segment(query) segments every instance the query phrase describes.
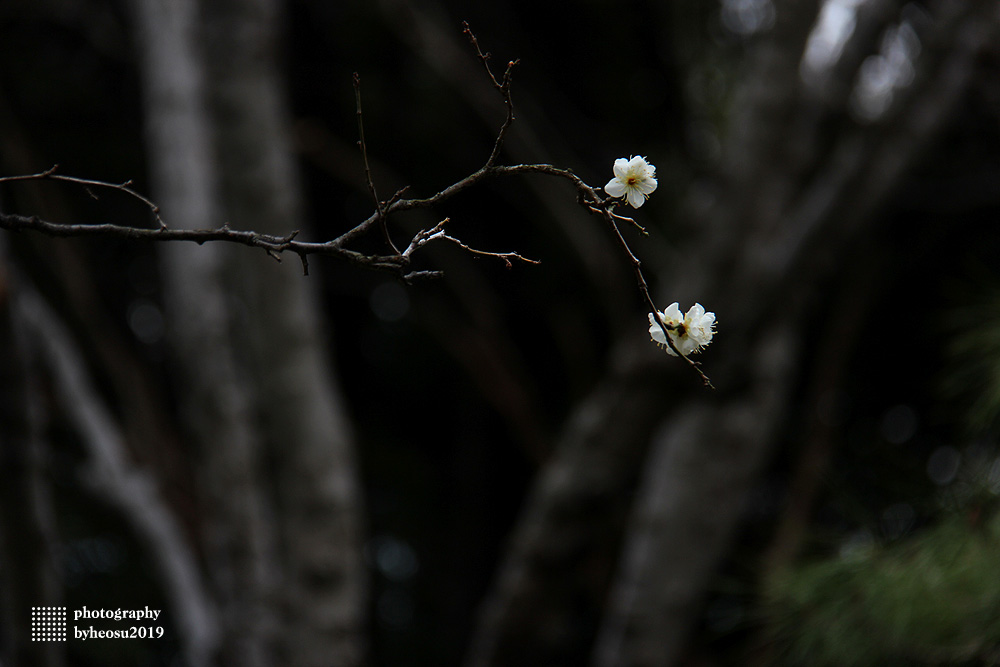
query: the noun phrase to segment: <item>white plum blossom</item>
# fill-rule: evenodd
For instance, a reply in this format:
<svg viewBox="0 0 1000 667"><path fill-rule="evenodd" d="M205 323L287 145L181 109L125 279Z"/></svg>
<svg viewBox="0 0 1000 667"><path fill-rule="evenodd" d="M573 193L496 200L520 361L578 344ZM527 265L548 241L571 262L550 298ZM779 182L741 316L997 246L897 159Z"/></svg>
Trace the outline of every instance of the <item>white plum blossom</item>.
<svg viewBox="0 0 1000 667"><path fill-rule="evenodd" d="M706 312L703 306L696 302L683 316L676 301L659 314L663 321L667 326L671 341L679 353L684 356L697 352L708 345L711 341L714 334L715 316L714 312ZM652 313L648 315L650 323L649 332L652 340L664 348L670 354L676 356L675 352L666 343L664 333L656 319L656 315Z"/></svg>
<svg viewBox="0 0 1000 667"><path fill-rule="evenodd" d="M627 202L634 208L640 207L646 199L657 187L657 181L655 177L655 167L640 156L635 156L628 159L620 158L615 161L613 168L615 177L608 182L604 189L612 197L625 197Z"/></svg>

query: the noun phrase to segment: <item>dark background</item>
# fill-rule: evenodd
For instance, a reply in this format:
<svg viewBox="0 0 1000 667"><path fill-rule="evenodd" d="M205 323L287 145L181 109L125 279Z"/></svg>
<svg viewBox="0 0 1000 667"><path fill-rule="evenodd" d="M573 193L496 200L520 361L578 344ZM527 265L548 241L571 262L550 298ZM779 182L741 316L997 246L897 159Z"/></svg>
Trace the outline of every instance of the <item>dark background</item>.
<svg viewBox="0 0 1000 667"><path fill-rule="evenodd" d="M398 244L445 216L454 235L478 249L518 252L541 263L505 265L449 246L431 246L416 259L417 268L443 269L446 277L407 286L393 277L314 257L309 280L319 284L335 368L356 436L367 513L364 552L370 571L370 664L458 665L532 482L551 457L562 426L608 371L623 340L646 340L646 309L627 262L598 218L571 206L576 195L566 183L538 175L491 180L432 210L398 215L389 226ZM383 199L405 185L415 197L430 195L481 166L491 149L505 112L461 31L467 20L498 73L515 57L513 97L517 118L507 138L506 162L544 162L571 169L595 187L607 182L615 158L641 153L658 167L659 188L636 216L650 236L623 229L663 307L676 298L661 280L698 235L699 198L726 198L727 143L748 52L761 36L726 29L716 3L597 2L368 3L291 0L283 5L280 55L307 207L308 239L332 239L372 213L356 136L354 72L360 73L367 144L375 185ZM803 353L768 462L747 497L742 521L700 608L681 664L716 665L776 660L766 592L767 562L812 427L829 431L800 558L825 559L856 543L889 546L910 539L967 507L994 506L998 480L994 422L1000 349L987 326L996 328L1000 189L1000 92L995 45L943 126L876 210L870 233L851 240L845 262L816 280L796 334ZM119 2L6 2L0 8L0 154L3 175L46 170L112 182L132 180L137 191L151 194L144 141L140 75L129 12ZM170 414L177 415L155 244L108 238L57 242L27 232L6 237L8 258L59 309L72 313L59 271L89 283L92 315L162 389ZM164 606L158 583L121 518L82 489L77 478L83 455L72 428L53 408L49 433L51 486L59 528L59 567L68 607ZM60 182L0 186L1 210L66 222L146 225L150 214L135 200L109 190L92 199L84 189ZM67 664L172 664L175 643L69 643ZM985 664L1000 638L994 623L968 658L899 658L927 664ZM677 403L706 390L676 362ZM834 142L845 125L864 125L845 109L816 140ZM182 514L198 516L184 482L170 491ZM82 339L97 384L107 392L102 357ZM970 501L956 486L967 472L987 490ZM582 664L590 639L574 655L548 664ZM718 340L728 337L726 312L718 312ZM430 20L440 43L414 25ZM559 218L548 205L557 200L572 212ZM700 359L712 376L713 346ZM0 563L0 579L18 576Z"/></svg>

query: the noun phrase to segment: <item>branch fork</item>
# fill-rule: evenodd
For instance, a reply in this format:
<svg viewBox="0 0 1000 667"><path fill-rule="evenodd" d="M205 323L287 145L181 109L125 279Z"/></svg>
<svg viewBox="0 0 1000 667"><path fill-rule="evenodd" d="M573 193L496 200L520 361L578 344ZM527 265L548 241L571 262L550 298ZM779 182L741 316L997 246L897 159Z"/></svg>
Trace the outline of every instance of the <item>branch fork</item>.
<svg viewBox="0 0 1000 667"><path fill-rule="evenodd" d="M515 252L494 252L474 248L444 230L450 219L446 217L430 228L419 231L412 237L405 250L400 251L391 238L387 222L390 214L420 208L429 208L484 180L500 176L531 173L548 175L568 180L576 189L580 205L603 220L615 241L632 266L640 292L662 328L668 347L696 371L708 388L713 386L697 362L679 353L667 333L675 328L663 322L651 296L638 259L622 235L617 223L626 221L644 235L648 232L632 218L614 212L619 201L604 196L570 170L547 164L501 165L498 161L507 133L515 118L511 92L513 71L520 60L510 60L499 80L490 66L490 53L484 53L467 23L463 23L463 32L468 38L490 81L503 98L506 114L489 157L481 168L426 198L405 198L408 187L401 188L385 201L378 197L369 161L363 121L360 74L353 74L358 130L358 145L362 155L366 184L375 206L373 214L336 238L323 242L297 241L298 230L283 236L231 229L227 223L216 229L186 230L169 228L162 219L158 205L132 188L132 181L112 183L57 174L58 164L36 174L0 177L0 183L36 180L54 180L82 185L92 197L98 189L117 190L143 203L153 214L158 228L152 229L111 224L85 225L66 225L0 211L0 227L11 231L32 230L54 236L95 236L166 241L190 241L200 244L211 241L224 241L260 248L279 262L285 252L295 253L301 261L304 274L308 275L308 257L314 254L330 256L365 268L391 273L408 283L417 279L441 277L441 271L410 271L412 255L432 241L448 241L474 256L500 259L509 269L514 261L532 264L540 263ZM361 253L348 248L353 241L368 235L376 225L392 254L378 255Z"/></svg>

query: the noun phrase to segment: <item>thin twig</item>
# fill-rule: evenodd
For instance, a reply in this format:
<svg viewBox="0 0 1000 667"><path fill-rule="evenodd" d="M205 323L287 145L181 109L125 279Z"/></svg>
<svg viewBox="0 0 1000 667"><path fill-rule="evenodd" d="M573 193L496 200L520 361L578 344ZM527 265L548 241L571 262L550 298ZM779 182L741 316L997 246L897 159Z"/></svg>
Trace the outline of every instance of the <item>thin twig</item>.
<svg viewBox="0 0 1000 667"><path fill-rule="evenodd" d="M509 61L502 80L498 81L489 64L490 53L483 53L476 37L467 22L463 22L463 33L467 36L493 85L502 95L507 112L505 120L498 134L494 148L484 168L438 194L443 195L450 189L457 191L472 184L481 178L494 173L538 172L567 178L577 187L581 202L587 209L600 215L610 228L616 241L631 263L640 290L661 328L668 346L676 355L684 359L699 375L707 387L715 389L709 378L699 367L698 363L679 352L670 337L667 326L663 321L653 300L641 269L641 262L631 250L616 224L616 220L629 221L644 235L648 235L646 230L631 217L622 216L613 212L614 202L604 198L569 170L558 169L549 165L521 165L514 167L495 167L506 133L514 119L514 110L510 92L512 72L519 60ZM446 236L463 247L467 247L456 240ZM409 205L416 205L421 202L414 200Z"/></svg>
<svg viewBox="0 0 1000 667"><path fill-rule="evenodd" d="M431 228L419 231L413 238L407 249L401 254L405 257L408 257L415 251L424 245L436 234L442 231L445 224L449 222L451 218L445 218Z"/></svg>
<svg viewBox="0 0 1000 667"><path fill-rule="evenodd" d="M670 336L671 327L664 322L651 296L641 269L641 262L631 250L618 228L612 213L606 205L598 210L612 231L616 241L628 258L632 266L640 290L662 331L667 345L676 355L684 360L701 378L705 386L711 389L715 388L710 379L700 368L700 364L678 350Z"/></svg>
<svg viewBox="0 0 1000 667"><path fill-rule="evenodd" d="M56 164L46 170L35 174L0 177L0 183L33 180L51 180L60 181L83 185L87 193L94 199L99 199L89 187L113 189L120 191L142 202L151 210L160 229L166 229L166 225L160 215L160 207L143 195L132 189L133 181L129 180L119 184L56 174L60 165Z"/></svg>
<svg viewBox="0 0 1000 667"><path fill-rule="evenodd" d="M304 272L308 273L308 255L315 254L327 255L367 268L395 273L406 281L441 276L440 272L432 271L407 272L412 253L427 243L434 234L442 234L441 239L455 243L472 254L497 257L508 263L511 258L528 263L538 263L515 253L495 253L474 249L439 229L447 219L430 230L417 232L406 251L384 256L368 255L347 249L344 245L360 236L381 218L378 212L341 236L322 244L294 241L296 233L282 237L232 229L227 226L212 230L143 229L110 224L98 225L63 225L34 218L0 213L0 227L13 231L32 230L55 236L111 236L162 241L191 241L199 244L215 241L227 241L260 248L276 259L285 251L296 253L302 262ZM445 201L469 187L493 177L533 173L553 176L567 180L576 188L582 206L603 219L632 266L639 289L651 311L658 312L641 269L641 262L631 250L617 226L616 219L627 219L612 212L614 202L604 197L572 171L547 164L523 164L500 166L485 166L426 199L401 199L405 188L394 194L392 203L385 208L385 213L432 207ZM664 327L666 344L699 374L706 386L713 387L711 381L701 370L698 363L677 351ZM43 178L44 174L5 178L5 180L25 180ZM93 185L115 187L94 180Z"/></svg>
<svg viewBox="0 0 1000 667"><path fill-rule="evenodd" d="M471 247L458 239L442 232L442 233L435 237L452 242L471 254L481 256L492 257L502 259L508 269L512 268L512 264L511 260L515 260L530 264L539 265L541 261L527 258L516 252L495 252L479 250Z"/></svg>
<svg viewBox="0 0 1000 667"><path fill-rule="evenodd" d="M190 241L200 244L212 241L228 241L262 249L277 261L285 251L299 255L304 273L308 274L308 256L312 254L326 255L367 268L394 273L405 281L440 277L440 271L409 271L412 254L432 240L444 240L455 244L471 254L502 259L509 268L512 260L533 264L540 263L513 252L495 252L476 249L443 231L448 218L414 235L405 251L400 252L389 235L386 219L390 213L435 206L481 181L503 175L538 173L568 180L576 189L581 206L602 218L632 266L639 290L663 332L667 346L697 372L707 387L714 388L710 380L695 361L680 353L668 333L675 329L663 321L650 294L639 260L632 251L618 228L617 221L628 221L644 234L648 232L633 219L613 212L617 202L604 196L570 170L544 164L496 165L507 132L515 117L511 94L512 71L519 61L510 61L501 79L496 78L489 64L490 53L483 53L468 24L463 23L464 30L493 85L502 96L507 112L492 151L484 166L426 198L403 199L406 187L399 189L386 203L379 199L372 177L364 134L359 74L353 75L359 138L368 189L375 204L375 213L338 237L322 243L295 241L296 232L284 237L230 229L227 224L218 229L198 230L176 230L167 228L159 216L159 207L130 188L131 181L119 184L55 175L56 166L46 171L31 175L0 177L0 182L51 179L89 186L116 189L145 202L155 214L161 228L154 230L109 224L91 225L61 225L36 218L0 213L0 227L11 231L32 230L55 236L110 236L161 241ZM347 249L347 245L367 234L374 225L379 225L387 245L392 249L392 255L371 255Z"/></svg>
<svg viewBox="0 0 1000 667"><path fill-rule="evenodd" d="M648 236L648 231L633 218L614 213L613 209L609 208L608 210L612 217L617 220L625 221L630 223L641 233L645 236Z"/></svg>
<svg viewBox="0 0 1000 667"><path fill-rule="evenodd" d="M486 163L486 168L494 165L498 158L508 129L511 125L515 117L513 104L511 96L511 88L513 68L519 63L519 59L509 61L501 81L497 80L489 64L490 53L483 53L479 46L478 41L467 22L463 22L463 33L467 36L493 85L502 95L506 109L506 117L498 133L494 147Z"/></svg>
<svg viewBox="0 0 1000 667"><path fill-rule="evenodd" d="M451 219L445 218L430 229L424 230L415 235L409 247L403 252L403 256L408 256L414 251L432 241L443 240L453 243L473 255L491 257L502 259L508 269L512 268L512 260L539 265L540 261L527 258L516 252L496 252L480 250L472 247L458 239L445 233L444 227Z"/></svg>
<svg viewBox="0 0 1000 667"><path fill-rule="evenodd" d="M353 83L356 101L356 113L359 137L358 144L362 154L367 185L376 207L376 215L380 223L384 239L389 247L398 255L399 251L393 242L388 231L385 207L377 195L370 168L364 132L361 96L361 83L360 76L356 71L353 75ZM401 194L402 190L396 193Z"/></svg>

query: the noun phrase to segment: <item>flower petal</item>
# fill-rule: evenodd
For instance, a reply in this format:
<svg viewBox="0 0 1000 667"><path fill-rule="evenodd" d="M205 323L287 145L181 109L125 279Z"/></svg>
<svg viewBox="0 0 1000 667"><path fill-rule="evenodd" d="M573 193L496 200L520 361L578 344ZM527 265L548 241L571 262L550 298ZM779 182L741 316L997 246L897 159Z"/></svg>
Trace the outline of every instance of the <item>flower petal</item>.
<svg viewBox="0 0 1000 667"><path fill-rule="evenodd" d="M608 182L604 188L608 195L612 197L620 197L624 195L627 188L619 179L613 179Z"/></svg>
<svg viewBox="0 0 1000 667"><path fill-rule="evenodd" d="M623 180L627 180L627 174L629 167L629 161L625 158L617 158L613 167L613 171L616 177Z"/></svg>
<svg viewBox="0 0 1000 667"><path fill-rule="evenodd" d="M685 356L698 352L701 346L697 341L690 337L685 337L682 341L682 345L678 346L679 351Z"/></svg>
<svg viewBox="0 0 1000 667"><path fill-rule="evenodd" d="M627 200L630 205L635 208L639 208L644 203L646 198L645 195L640 192L638 188L630 187L627 194Z"/></svg>
<svg viewBox="0 0 1000 667"><path fill-rule="evenodd" d="M636 182L635 186L643 195L647 196L657 189L657 183L656 179L646 178Z"/></svg>
<svg viewBox="0 0 1000 667"><path fill-rule="evenodd" d="M678 302L674 302L661 312L665 321L669 324L675 324L680 323L683 319Z"/></svg>
<svg viewBox="0 0 1000 667"><path fill-rule="evenodd" d="M662 345L666 345L666 339L661 328L658 323L653 323L649 328L649 333L652 340Z"/></svg>

